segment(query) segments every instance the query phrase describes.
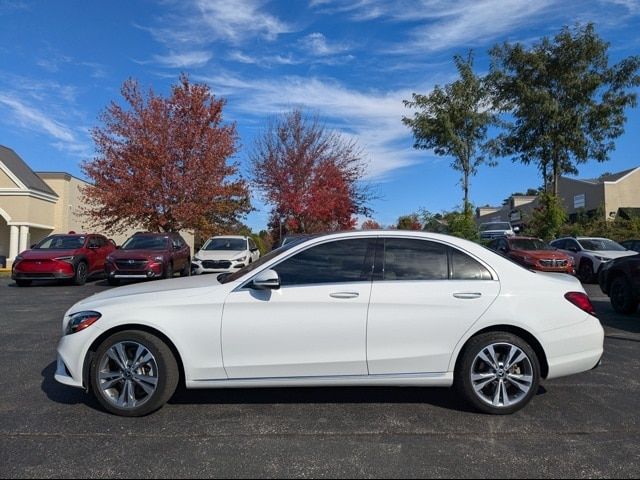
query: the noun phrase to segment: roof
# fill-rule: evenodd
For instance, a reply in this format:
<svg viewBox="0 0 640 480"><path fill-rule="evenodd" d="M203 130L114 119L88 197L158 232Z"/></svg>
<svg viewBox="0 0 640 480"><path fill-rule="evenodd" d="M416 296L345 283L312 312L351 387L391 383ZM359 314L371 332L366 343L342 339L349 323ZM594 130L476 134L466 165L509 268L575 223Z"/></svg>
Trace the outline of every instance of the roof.
<svg viewBox="0 0 640 480"><path fill-rule="evenodd" d="M59 196L30 168L11 148L0 145L0 160L10 171L14 175L29 189L57 197Z"/></svg>
<svg viewBox="0 0 640 480"><path fill-rule="evenodd" d="M640 167L637 167L629 169L616 173L610 174L606 174L594 179L579 179L567 177L560 177L567 180L576 181L580 182L587 183L594 185L602 184L606 182L617 182L633 172L640 169Z"/></svg>

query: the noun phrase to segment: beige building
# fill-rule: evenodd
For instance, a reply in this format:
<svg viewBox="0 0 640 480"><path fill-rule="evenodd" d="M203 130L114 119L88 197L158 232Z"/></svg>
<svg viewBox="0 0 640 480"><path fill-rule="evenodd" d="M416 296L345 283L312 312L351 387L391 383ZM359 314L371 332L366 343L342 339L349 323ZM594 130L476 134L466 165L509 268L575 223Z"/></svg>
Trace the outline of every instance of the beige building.
<svg viewBox="0 0 640 480"><path fill-rule="evenodd" d="M0 144L0 257L6 257L8 264L20 253L50 234L77 232L101 233L115 241L119 245L134 233L136 229L118 235L99 229L93 228L88 220L80 211L82 200L82 188L90 184L67 173L53 172L35 172L12 150ZM193 250L193 235L183 233L182 235Z"/></svg>
<svg viewBox="0 0 640 480"><path fill-rule="evenodd" d="M588 179L584 180L561 177L558 185L559 195L562 199L565 210L570 218L581 212L593 214L602 207L607 219L614 220L618 215L627 216L635 209L640 209L640 167L613 174L607 174L595 179Z"/></svg>
<svg viewBox="0 0 640 480"><path fill-rule="evenodd" d="M640 167L613 174L607 174L595 179L577 179L566 177L560 177L558 185L558 189L565 211L571 220L575 219L578 213L583 212L593 216L601 207L609 220L614 220L617 216L628 217L633 214L640 214ZM538 206L537 196L512 196L505 205L500 207L484 206L476 209L476 220L478 224L495 221L509 221L515 226L526 224L534 208Z"/></svg>

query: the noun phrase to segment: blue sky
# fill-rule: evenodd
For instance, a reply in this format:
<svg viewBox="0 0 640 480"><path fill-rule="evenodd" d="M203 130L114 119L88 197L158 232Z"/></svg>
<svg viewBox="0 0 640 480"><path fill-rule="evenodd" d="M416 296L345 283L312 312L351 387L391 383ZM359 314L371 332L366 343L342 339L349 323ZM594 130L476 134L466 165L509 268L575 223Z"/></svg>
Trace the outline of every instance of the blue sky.
<svg viewBox="0 0 640 480"><path fill-rule="evenodd" d="M610 61L640 53L640 0L600 0L568 2L564 0L300 0L294 1L240 0L172 0L52 1L0 0L0 143L16 150L35 171L66 171L80 177L79 162L94 153L88 129L98 124L97 116L112 99L119 99L120 85L130 76L164 94L184 71L194 80L208 83L216 95L227 99L225 119L237 123L242 145L237 157L244 171L253 140L272 116L297 106L319 115L327 125L358 141L370 160L368 178L381 198L372 204L376 219L384 225L394 223L398 216L424 207L433 212L451 209L461 204L460 176L449 167L450 160L412 149L412 136L400 119L409 113L401 103L415 92L426 93L436 84L448 83L456 76L451 56L474 48L478 72L488 70L487 49L502 41L532 43L544 35L552 36L564 25L594 21L599 34L611 43ZM474 205L497 204L510 193L541 185L536 168L501 159L498 168L483 167L471 183L471 198ZM592 177L640 165L640 110L629 111L626 131L607 164L591 163L580 167L580 177ZM255 195L256 211L249 216L248 223L254 229L264 228L269 211Z"/></svg>

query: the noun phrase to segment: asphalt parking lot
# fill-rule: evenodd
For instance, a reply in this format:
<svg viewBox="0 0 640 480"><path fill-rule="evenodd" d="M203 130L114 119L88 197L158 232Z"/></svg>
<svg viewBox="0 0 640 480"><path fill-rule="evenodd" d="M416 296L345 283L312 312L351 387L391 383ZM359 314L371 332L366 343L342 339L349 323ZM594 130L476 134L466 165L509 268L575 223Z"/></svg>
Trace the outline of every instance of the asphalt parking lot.
<svg viewBox="0 0 640 480"><path fill-rule="evenodd" d="M494 478L553 477L638 477L640 473L640 313L628 317L615 314L595 284L587 288L607 332L604 363L599 369L572 377L543 382L543 387L528 407L509 417L493 417L470 412L448 389L347 388L341 389L287 389L178 392L168 406L146 418L126 419L106 414L88 394L56 384L53 378L56 343L60 334L62 314L76 301L108 287L101 280L79 287L44 284L25 289L16 288L11 280L0 277L0 477L10 477L340 477L490 477Z"/></svg>

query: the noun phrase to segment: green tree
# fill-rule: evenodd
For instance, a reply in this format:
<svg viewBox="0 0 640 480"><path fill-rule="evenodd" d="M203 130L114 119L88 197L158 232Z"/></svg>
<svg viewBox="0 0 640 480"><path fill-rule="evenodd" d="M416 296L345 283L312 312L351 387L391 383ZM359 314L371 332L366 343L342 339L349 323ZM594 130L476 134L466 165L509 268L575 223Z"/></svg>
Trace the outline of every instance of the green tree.
<svg viewBox="0 0 640 480"><path fill-rule="evenodd" d="M416 212L411 214L399 217L396 228L400 230L422 230L422 225L420 221L419 216Z"/></svg>
<svg viewBox="0 0 640 480"><path fill-rule="evenodd" d="M567 220L566 214L558 197L547 192L543 192L539 198L540 202L538 207L533 211L532 218L528 226L533 235L548 240L556 238Z"/></svg>
<svg viewBox="0 0 640 480"><path fill-rule="evenodd" d="M488 107L490 103L490 90L485 78L477 76L473 70L473 55L470 51L465 59L456 54L454 61L460 78L452 83L441 87L436 85L429 95L413 93L411 101L404 100L405 107L417 110L412 117L403 117L403 123L412 129L415 141L414 149L432 149L437 155L453 157L451 166L456 170L462 172L462 186L464 194L464 213L470 213L469 200L469 187L470 177L476 174L479 166L484 163L493 164L485 156L485 143L488 127L496 122L496 117Z"/></svg>
<svg viewBox="0 0 640 480"><path fill-rule="evenodd" d="M614 140L624 133L625 111L627 107L636 105L637 95L632 89L640 84L640 78L637 73L640 66L640 56L629 57L610 67L607 52L610 45L598 36L592 23L571 29L566 27L552 40L546 37L528 49L520 43L498 45L491 50L492 64L488 82L493 86L496 107L506 113L511 120L495 143L496 151L503 155L515 155L514 159L525 164L535 163L542 174L546 191L551 180L553 195L558 194L558 178L564 174L578 173L578 166L592 159L601 162L608 160L609 154L615 147Z"/></svg>

